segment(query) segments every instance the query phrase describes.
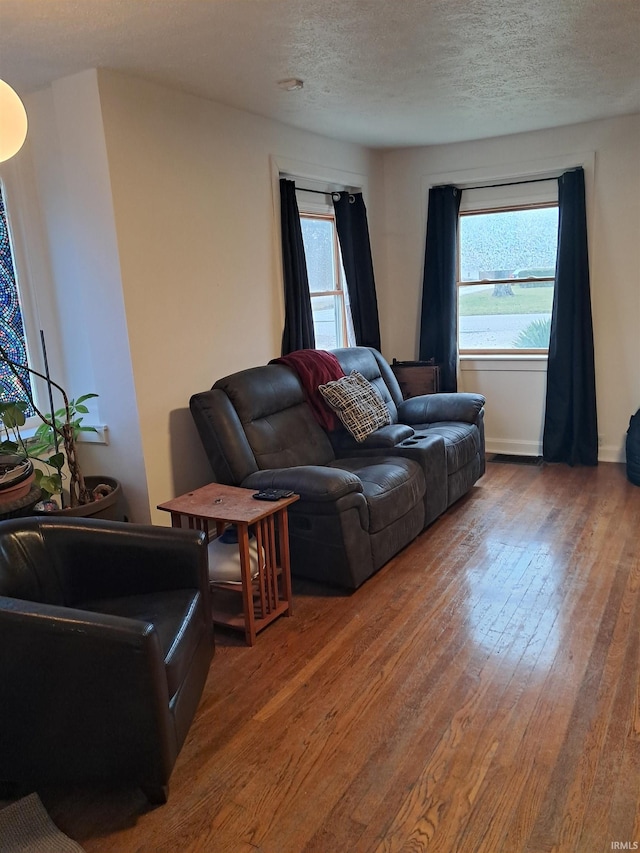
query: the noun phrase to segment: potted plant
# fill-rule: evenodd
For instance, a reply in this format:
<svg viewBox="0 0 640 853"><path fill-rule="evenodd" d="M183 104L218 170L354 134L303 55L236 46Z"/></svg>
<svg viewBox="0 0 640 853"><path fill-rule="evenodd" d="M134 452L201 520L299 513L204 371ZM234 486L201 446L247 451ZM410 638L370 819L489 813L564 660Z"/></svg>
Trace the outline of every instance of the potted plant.
<svg viewBox="0 0 640 853"><path fill-rule="evenodd" d="M7 365L23 392L25 399L0 403L0 420L5 434L0 446L0 454L10 454L14 459L31 460L34 467L34 478L44 500L44 509L58 513L81 515L105 515L113 517L109 511L119 497L120 485L111 478L84 477L79 463L76 442L82 432L96 432L94 427L82 425L83 416L89 411L84 402L99 395L91 393L70 400L64 389L49 377L24 364L12 360L4 347L0 343L0 361ZM46 414L36 405L30 383L25 380L25 371L46 381L53 411L53 388L61 395L63 407ZM41 422L33 438L24 439L19 428L24 426L30 408ZM50 497L60 495L61 506L51 506ZM68 482L66 492L63 486L65 478Z"/></svg>
<svg viewBox="0 0 640 853"><path fill-rule="evenodd" d="M41 493L32 487L35 477L35 471L32 461L25 455L19 452L14 452L10 449L0 448L0 512L5 518L8 511L18 510L25 506L32 506L36 500L31 498ZM3 415L0 415L0 421L4 424ZM0 407L5 405L0 403Z"/></svg>

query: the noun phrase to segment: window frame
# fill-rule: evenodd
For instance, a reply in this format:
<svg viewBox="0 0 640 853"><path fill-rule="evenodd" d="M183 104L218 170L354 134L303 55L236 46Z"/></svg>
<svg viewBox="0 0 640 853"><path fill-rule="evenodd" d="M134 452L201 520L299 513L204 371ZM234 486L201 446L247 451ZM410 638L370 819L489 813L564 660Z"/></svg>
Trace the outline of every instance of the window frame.
<svg viewBox="0 0 640 853"><path fill-rule="evenodd" d="M3 196L12 263L23 326L27 363L29 367L41 374L45 373L44 360L40 335L37 305L30 284L31 268L26 250L25 236L27 228L24 218L24 212L17 200L19 196L16 187L21 180L15 172L13 163L2 163L0 167L0 188ZM31 388L35 403L42 410L48 412L50 408L45 381L34 374L30 374ZM25 425L21 429L23 436L28 437L40 426L41 420L36 414L26 419Z"/></svg>
<svg viewBox="0 0 640 853"><path fill-rule="evenodd" d="M552 282L555 290L555 276L533 277L518 279L501 279L461 280L461 257L460 222L463 217L542 209L558 209L558 201L534 201L528 202L520 200L511 204L503 202L495 205L488 204L466 210L461 210L458 215L458 225L456 241L456 322L458 354L462 358L489 357L494 356L514 358L520 356L527 356L548 357L548 348L521 348L513 347L475 348L471 349L462 347L460 343L460 312L459 308L461 288L492 285L535 282L537 283Z"/></svg>
<svg viewBox="0 0 640 853"><path fill-rule="evenodd" d="M47 371L42 337L46 337L47 359L49 364L57 366L51 371L52 379L67 388L69 384L65 369L66 361L60 323L60 304L54 283L51 249L47 241L30 161L23 158L22 154L0 164L0 174L16 281L26 343L27 364L40 375L31 375L31 386L34 400L40 412L49 413L52 408L45 376ZM86 432L80 435L78 442L105 445L109 444L106 424L100 422L98 400L92 400L88 404L92 412L84 418L83 425L95 427L96 433ZM35 415L27 419L21 430L23 437L30 438L42 423L39 416ZM59 393L54 391L53 410L59 409L62 403Z"/></svg>
<svg viewBox="0 0 640 853"><path fill-rule="evenodd" d="M313 298L320 298L329 296L337 298L341 339L336 344L337 348L352 346L349 330L348 311L349 302L347 288L335 218L335 214L327 205L323 205L300 202L299 207L300 220L307 219L326 221L332 223L333 265L334 283L337 285L336 289L323 291L313 291L309 288L313 317ZM315 317L314 318L314 333L316 332Z"/></svg>

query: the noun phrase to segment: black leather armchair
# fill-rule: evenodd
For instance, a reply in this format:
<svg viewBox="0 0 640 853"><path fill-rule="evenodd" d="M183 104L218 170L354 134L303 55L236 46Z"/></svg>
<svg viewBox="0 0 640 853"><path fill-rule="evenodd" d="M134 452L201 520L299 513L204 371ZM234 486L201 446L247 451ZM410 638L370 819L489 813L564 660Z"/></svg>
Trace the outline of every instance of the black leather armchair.
<svg viewBox="0 0 640 853"><path fill-rule="evenodd" d="M152 802L166 802L169 777L192 720L204 686L213 653L213 635L208 584L206 540L203 533L98 520L33 517L0 522L0 782L21 785L96 783L128 783L140 786Z"/></svg>

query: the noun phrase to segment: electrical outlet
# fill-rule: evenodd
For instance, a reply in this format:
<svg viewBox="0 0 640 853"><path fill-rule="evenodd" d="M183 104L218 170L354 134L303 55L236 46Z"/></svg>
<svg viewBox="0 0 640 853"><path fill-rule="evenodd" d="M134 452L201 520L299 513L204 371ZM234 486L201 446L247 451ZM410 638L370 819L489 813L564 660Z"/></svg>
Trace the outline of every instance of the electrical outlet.
<svg viewBox="0 0 640 853"><path fill-rule="evenodd" d="M108 426L103 424L92 424L96 431L94 432L81 432L77 440L82 443L88 443L108 445L109 444L108 435Z"/></svg>

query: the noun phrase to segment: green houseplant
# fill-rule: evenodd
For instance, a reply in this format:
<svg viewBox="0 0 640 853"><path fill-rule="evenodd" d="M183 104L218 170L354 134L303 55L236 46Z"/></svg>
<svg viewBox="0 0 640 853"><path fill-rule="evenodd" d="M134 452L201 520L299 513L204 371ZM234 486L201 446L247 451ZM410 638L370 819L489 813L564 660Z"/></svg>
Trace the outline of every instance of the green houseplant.
<svg viewBox="0 0 640 853"><path fill-rule="evenodd" d="M87 394L75 400L68 400L63 408L45 415L36 410L36 414L43 420L32 438L25 439L19 429L25 425L29 406L27 401L12 401L0 403L0 420L4 434L0 447L0 454L15 457L32 459L35 471L35 480L44 500L56 494L63 495L64 469L69 459L75 459L75 466L69 463L70 479L69 495L72 506L89 502L93 497L86 498L86 485L75 454L75 444L81 432L96 432L95 427L82 426L82 417L89 411L83 403L97 394ZM67 422L72 426L72 440L63 440L62 450L60 444Z"/></svg>
<svg viewBox="0 0 640 853"><path fill-rule="evenodd" d="M75 508L90 504L110 493L114 486L100 483L89 489L79 463L76 442L82 432L96 432L94 427L82 425L83 416L89 411L84 402L99 395L91 393L70 400L64 389L49 377L24 364L13 361L4 347L0 343L0 359L10 370L24 394L24 399L0 403L0 421L4 435L0 445L0 453L33 460L35 471L35 481L45 499L59 494L64 508L64 468L68 469L68 507ZM49 397L53 402L52 389L56 390L62 398L62 407L49 413L43 413L36 404L30 384L25 378L25 371L46 381L49 391ZM30 408L41 422L33 437L25 439L19 430L24 425Z"/></svg>

